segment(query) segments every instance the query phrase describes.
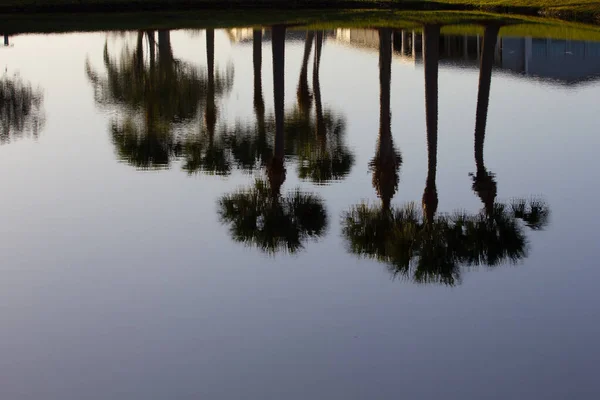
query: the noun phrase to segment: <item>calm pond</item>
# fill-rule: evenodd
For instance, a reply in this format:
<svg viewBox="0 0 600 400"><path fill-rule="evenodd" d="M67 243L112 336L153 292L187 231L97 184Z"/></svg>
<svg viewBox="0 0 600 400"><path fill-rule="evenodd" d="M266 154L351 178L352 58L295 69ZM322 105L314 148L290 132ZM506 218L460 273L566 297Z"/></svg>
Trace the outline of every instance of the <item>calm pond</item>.
<svg viewBox="0 0 600 400"><path fill-rule="evenodd" d="M600 42L505 35L493 26L456 30L449 36L433 25L414 31L339 28L319 32L278 27L262 29L193 30L7 35L1 53L0 118L0 255L0 398L10 400L49 399L598 399L597 367L600 359L600 270L596 256L599 242L598 185Z"/></svg>

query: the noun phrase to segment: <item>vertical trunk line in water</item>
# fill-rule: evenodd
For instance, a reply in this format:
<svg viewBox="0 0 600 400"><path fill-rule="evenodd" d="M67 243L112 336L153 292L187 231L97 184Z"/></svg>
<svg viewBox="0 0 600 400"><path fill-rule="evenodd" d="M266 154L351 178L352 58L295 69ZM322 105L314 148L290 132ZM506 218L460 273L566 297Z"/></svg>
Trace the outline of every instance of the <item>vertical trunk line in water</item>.
<svg viewBox="0 0 600 400"><path fill-rule="evenodd" d="M253 61L254 83L254 105L259 121L264 115L264 101L262 91L262 29L255 29L253 32Z"/></svg>
<svg viewBox="0 0 600 400"><path fill-rule="evenodd" d="M490 93L492 72L494 59L494 53L499 31L499 25L490 25L485 28L483 40L483 49L480 64L480 69L476 113L474 140L474 151L476 167L476 171L473 183L473 189L483 202L488 216L492 215L494 208L494 204L497 192L497 185L493 175L486 170L484 159L484 150L485 134Z"/></svg>
<svg viewBox="0 0 600 400"><path fill-rule="evenodd" d="M397 185L397 166L398 168L396 153L393 147L393 141L391 131L391 108L390 104L391 80L392 38L392 33L390 29L379 29L379 73L380 95L380 122L378 140L378 145L375 158L372 166L373 170L373 178L372 182L382 202L382 207L386 212L389 210L392 197L395 193Z"/></svg>
<svg viewBox="0 0 600 400"><path fill-rule="evenodd" d="M308 63L314 37L314 31L308 31L305 38L304 51L301 70L297 90L297 100L298 106L304 118L308 118L308 114L310 113L311 102L310 93L308 85Z"/></svg>
<svg viewBox="0 0 600 400"><path fill-rule="evenodd" d="M325 128L323 112L322 107L319 76L321 55L323 39L323 32L321 31L315 35L315 52L314 56L313 79L313 88L315 99L316 121L316 134L319 139L324 140Z"/></svg>
<svg viewBox="0 0 600 400"><path fill-rule="evenodd" d="M428 171L425 191L423 197L423 205L425 217L430 224L436 212L438 203L436 183L438 124L438 71L439 53L440 27L436 25L429 25L424 27L423 32L423 57L425 81L425 95L426 119L428 162Z"/></svg>
<svg viewBox="0 0 600 400"><path fill-rule="evenodd" d="M215 130L216 122L215 88L214 71L214 29L206 29L206 41L207 61L208 83L206 111L205 119L207 130L211 140Z"/></svg>
<svg viewBox="0 0 600 400"><path fill-rule="evenodd" d="M475 160L478 171L485 169L484 165L483 156L485 133L491 84L492 70L494 58L494 52L499 30L499 26L493 25L485 28L483 43L483 53L480 62L480 69L478 91L476 111L475 132Z"/></svg>
<svg viewBox="0 0 600 400"><path fill-rule="evenodd" d="M160 64L167 65L173 61L173 57L171 44L170 39L170 31L166 30L159 30L158 33L159 60Z"/></svg>
<svg viewBox="0 0 600 400"><path fill-rule="evenodd" d="M379 140L379 152L383 160L388 160L392 150L391 121L390 93L391 79L391 60L392 56L391 41L391 31L388 29L379 29L379 70L380 92L380 117Z"/></svg>
<svg viewBox="0 0 600 400"><path fill-rule="evenodd" d="M275 114L275 158L283 161L284 151L284 80L285 58L285 27L280 25L272 27L272 42L273 64L273 83Z"/></svg>
<svg viewBox="0 0 600 400"><path fill-rule="evenodd" d="M272 194L275 198L279 195L281 186L285 178L284 155L284 82L285 56L285 26L277 25L272 27L273 83L274 100L275 116L275 134L274 153L268 173Z"/></svg>

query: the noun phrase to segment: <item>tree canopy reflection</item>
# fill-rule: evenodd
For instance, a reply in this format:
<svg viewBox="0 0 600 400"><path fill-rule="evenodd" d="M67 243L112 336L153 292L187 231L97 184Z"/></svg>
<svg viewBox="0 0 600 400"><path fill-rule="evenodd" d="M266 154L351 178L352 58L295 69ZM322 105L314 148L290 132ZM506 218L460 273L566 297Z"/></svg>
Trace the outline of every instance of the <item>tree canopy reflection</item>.
<svg viewBox="0 0 600 400"><path fill-rule="evenodd" d="M201 173L227 175L235 168L254 173L267 166L273 152L274 116L267 114L262 93L262 29L255 29L253 34L254 100L255 121L239 121L234 124L219 122L218 99L229 91L232 85L232 73L228 68L224 73L214 66L214 30L206 29L207 71L177 59L173 54L169 31L151 31L138 31L135 46L125 47L120 58L111 55L106 44L104 50L105 77L87 64L86 69L88 77L94 85L97 104L117 110L117 116L111 123L111 135L119 158L140 169L168 168L174 159L182 159L182 168L190 174ZM298 93L298 107L284 114L286 153L298 157L298 177L320 184L342 179L349 173L354 161L354 156L345 144L345 119L322 104L319 74L324 33L308 31ZM313 42L315 43L312 94L308 82L308 64Z"/></svg>
<svg viewBox="0 0 600 400"><path fill-rule="evenodd" d="M197 67L174 57L171 45L170 32L161 30L157 33L153 31L141 31L137 33L135 48L125 47L120 57L113 57L108 50L108 43L105 44L103 58L106 75L99 74L88 62L86 66L87 76L94 86L96 100L99 105L117 110L117 117L111 122L111 136L119 157L135 167L146 169L167 168L173 158L179 157L189 148L184 146L181 137L186 135L193 121L197 120L198 111L201 106L228 90L231 86L232 77L230 73L209 77ZM210 86L210 77L214 85Z"/></svg>
<svg viewBox="0 0 600 400"><path fill-rule="evenodd" d="M493 31L486 30L482 60L475 135L476 163L478 171L473 188L482 200L484 207L479 213L437 214L438 200L436 185L437 155L437 89L439 50L439 26L425 26L423 33L423 56L425 83L428 170L421 211L414 202L393 208L389 202L396 190L397 179L374 179L373 183L381 200L382 205L369 205L364 203L353 206L342 217L342 231L351 253L376 259L386 263L392 274L419 283L431 282L454 285L460 282L462 266L494 266L507 262L516 262L526 257L528 249L525 228L540 229L547 223L549 212L547 205L539 200L515 200L508 204L496 203L496 186L489 183L490 174L486 176L483 155L484 117L481 113L487 113L487 98L491 76L491 65L488 53L494 49L489 43L495 43ZM380 45L381 119L387 118L389 101L388 89L390 76L388 70L389 32L380 30ZM394 176L397 172L395 163L380 163L381 175ZM386 151L392 154L392 144L388 140L378 152ZM485 107L481 105L482 100L486 102ZM485 178L489 184L481 183Z"/></svg>
<svg viewBox="0 0 600 400"><path fill-rule="evenodd" d="M41 90L32 87L30 83L23 81L18 75L10 76L5 74L0 79L0 144L8 143L21 138L29 136L37 138L40 130L43 127L44 119L42 108L43 96Z"/></svg>
<svg viewBox="0 0 600 400"><path fill-rule="evenodd" d="M288 152L298 156L298 174L301 179L309 180L314 183L321 184L343 179L348 175L354 163L354 156L345 144L345 118L322 105L320 82L320 69L323 41L323 31L314 32L310 31L306 35L302 66L297 91L297 107L286 116L286 128L289 146ZM310 55L313 38L315 43L312 82L314 88L311 95L308 80L308 60ZM315 118L311 118L311 111L313 96L315 105Z"/></svg>
<svg viewBox="0 0 600 400"><path fill-rule="evenodd" d="M327 225L327 216L322 200L314 194L304 193L297 189L283 195L274 193L273 184L263 180L256 180L255 184L251 187L223 197L219 202L219 215L222 222L230 225L230 233L233 240L257 247L266 252L271 253L282 251L293 253L303 247L303 243L309 238L317 238L323 234Z"/></svg>
<svg viewBox="0 0 600 400"><path fill-rule="evenodd" d="M246 172L252 172L265 168L273 153L272 142L272 132L274 129L274 122L271 117L267 119L265 112L265 107L262 89L262 29L253 29L253 104L255 119L254 123L237 124L229 139L229 143L236 166Z"/></svg>
<svg viewBox="0 0 600 400"><path fill-rule="evenodd" d="M275 135L272 154L266 164L266 180L258 178L253 186L222 197L218 202L219 214L222 223L228 225L233 240L255 246L268 253L274 254L279 251L295 252L302 248L305 241L310 238L316 238L324 234L328 220L326 211L322 200L314 194L304 193L298 188L282 195L281 189L286 177L285 158L284 74L285 54L285 27L274 26L272 32L273 72L275 116Z"/></svg>
<svg viewBox="0 0 600 400"><path fill-rule="evenodd" d="M207 84L205 108L203 116L204 122L196 134L187 136L184 149L185 158L183 168L189 173L201 172L219 175L228 175L231 169L231 162L227 147L227 131L223 127L220 132L216 132L218 115L217 104L217 97L230 90L232 83L232 76L228 75L224 77L215 72L214 52L214 29L206 29L207 64Z"/></svg>

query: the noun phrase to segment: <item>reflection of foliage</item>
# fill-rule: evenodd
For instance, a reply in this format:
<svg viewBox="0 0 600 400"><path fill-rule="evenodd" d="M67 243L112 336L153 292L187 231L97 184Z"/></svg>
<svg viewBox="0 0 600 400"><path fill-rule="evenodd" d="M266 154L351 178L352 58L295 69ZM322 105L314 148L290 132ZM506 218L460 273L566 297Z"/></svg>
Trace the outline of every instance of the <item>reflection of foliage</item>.
<svg viewBox="0 0 600 400"><path fill-rule="evenodd" d="M512 213L510 207L500 203L495 203L491 212L484 211L472 216L460 216L456 219L462 223L464 231L464 241L465 249L462 262L468 265L480 265L495 266L508 261L514 263L526 257L526 237L516 215Z"/></svg>
<svg viewBox="0 0 600 400"><path fill-rule="evenodd" d="M286 118L286 128L288 147L288 154L294 154L298 156L298 174L301 179L306 179L318 184L342 179L347 176L354 162L354 156L344 143L345 129L345 122L343 117L335 114L322 106L319 74L323 40L323 32L316 32L308 31L306 35L303 59L297 90L297 107ZM313 94L311 95L308 82L308 61L311 51L313 38L315 42L313 70ZM311 117L311 104L314 95L315 117Z"/></svg>
<svg viewBox="0 0 600 400"><path fill-rule="evenodd" d="M550 213L546 204L542 201L538 199L533 199L528 202L523 199L517 199L512 202L512 211L516 217L521 219L525 222L527 226L533 230L539 230L544 228L548 223Z"/></svg>
<svg viewBox="0 0 600 400"><path fill-rule="evenodd" d="M413 203L401 208L386 210L381 207L370 207L364 203L354 207L344 215L343 233L350 245L350 249L353 253L374 258L387 263L392 273L421 283L436 282L452 285L459 280L458 264L460 260L461 242L460 225L451 223L448 217L439 217L430 223L426 223Z"/></svg>
<svg viewBox="0 0 600 400"><path fill-rule="evenodd" d="M388 29L379 29L379 69L380 91L380 124L376 152L374 158L370 161L369 166L372 171L372 183L378 196L382 201L382 207L387 210L394 195L398 187L399 177L399 169L402 163L402 159L399 152L394 145L391 130L390 90L391 84L391 59L392 55L391 44L391 31Z"/></svg>
<svg viewBox="0 0 600 400"><path fill-rule="evenodd" d="M506 262L517 262L527 256L527 242L520 219L527 225L531 225L527 218L530 214L548 215L548 207L540 201L530 204L524 201L517 201L511 206L496 204L491 215L484 210L474 215L462 214L437 216L429 221L412 203L400 208L386 209L380 206L356 205L343 215L343 232L352 253L377 259L388 264L392 273L420 283L435 282L451 285L460 282L460 267L483 265L494 266ZM535 227L542 228L542 222ZM529 212L521 212L523 208Z"/></svg>
<svg viewBox="0 0 600 400"><path fill-rule="evenodd" d="M255 171L267 166L268 163L273 154L273 135L266 133L274 131L274 121L270 119L265 122L259 122L255 125L251 124L238 124L229 137L229 145L231 149L233 157L237 166L244 171L249 172Z"/></svg>
<svg viewBox="0 0 600 400"><path fill-rule="evenodd" d="M386 135L380 132L377 149L375 156L369 163L369 167L372 172L372 184L375 189L378 196L382 200L384 207L387 207L398 188L399 178L399 169L402 163L402 158L399 152L395 147L390 132Z"/></svg>
<svg viewBox="0 0 600 400"><path fill-rule="evenodd" d="M31 135L36 139L39 131L42 127L44 122L41 107L43 99L41 90L32 88L30 84L23 82L19 77L15 76L11 78L5 75L0 80L0 143L6 143L18 138Z"/></svg>
<svg viewBox="0 0 600 400"><path fill-rule="evenodd" d="M225 141L226 133L224 132L217 134L205 132L200 132L199 134L188 137L183 147L184 159L183 169L191 174L201 172L217 175L228 175L231 170L231 162L229 154L229 150Z"/></svg>
<svg viewBox="0 0 600 400"><path fill-rule="evenodd" d="M304 240L320 237L325 231L327 224L327 216L322 200L314 195L302 192L298 189L283 196L273 196L273 192L267 183L258 179L253 187L222 197L219 202L219 212L222 223L230 225L231 237L236 241L256 246L266 252L273 253L280 251L286 251L293 253L302 248Z"/></svg>
<svg viewBox="0 0 600 400"><path fill-rule="evenodd" d="M111 128L111 135L119 160L122 160L135 167L141 169L155 169L168 168L171 157L178 156L181 151L181 147L170 133L168 125L155 122L147 124L152 130L147 129L141 124L137 124L133 119L127 119L122 122L113 121Z"/></svg>
<svg viewBox="0 0 600 400"><path fill-rule="evenodd" d="M386 244L388 236L396 222L394 213L381 207L371 207L366 204L360 204L351 208L349 212L345 213L343 219L343 234L346 238L349 244L349 249L352 253L377 259L382 262L387 260Z"/></svg>
<svg viewBox="0 0 600 400"><path fill-rule="evenodd" d="M491 211L493 208L497 192L497 185L494 174L488 171L483 165L483 161L482 161L475 174L470 174L472 177L472 189L479 197L486 208ZM484 160L482 156L480 160Z"/></svg>
<svg viewBox="0 0 600 400"><path fill-rule="evenodd" d="M206 89L206 79L196 68L177 60L172 56L169 42L159 45L158 60L144 61L143 47L141 41L135 51L127 47L123 51L121 58L117 61L109 55L107 44L104 49L104 66L107 72L106 78L101 78L88 63L86 70L89 78L94 85L96 101L102 105L111 105L121 107L126 107L127 111L144 111L157 116L157 121L166 121L174 123L181 122L193 119L196 115L200 100ZM150 46L155 45L150 40Z"/></svg>
<svg viewBox="0 0 600 400"><path fill-rule="evenodd" d="M160 31L156 43L154 32L146 32L148 48L146 55L144 49L144 33L138 32L136 49L124 48L120 59L115 59L110 56L106 43L104 49L104 66L106 70L106 76L102 77L87 63L86 72L95 89L95 97L98 104L116 108L125 122L112 121L112 136L120 158L139 168L165 168L170 164L170 160L174 155L175 138L171 135L174 128L190 122L196 117L199 104L206 90L206 78L197 69L174 58L172 52L169 32Z"/></svg>
<svg viewBox="0 0 600 400"><path fill-rule="evenodd" d="M159 31L157 41L153 31L138 32L136 48L125 47L119 59L110 56L107 43L104 48L104 67L107 75L102 77L87 63L86 70L88 77L94 86L96 100L99 105L116 108L119 113L119 119L112 122L112 136L120 158L139 168L167 168L172 158L181 156L183 151L189 152L187 170L209 170L213 172L211 165L217 167L222 164L216 158L219 154L218 141L212 137L214 131L210 129L187 141L185 147L174 136L175 131L189 130L193 122L197 122L202 104L213 105L203 118L211 120L210 127L214 128L216 113L214 105L215 98L230 90L233 80L233 70L229 67L224 73L217 71L208 76L196 67L177 59L173 56L169 31ZM199 160L198 154L204 154Z"/></svg>
<svg viewBox="0 0 600 400"><path fill-rule="evenodd" d="M344 143L345 123L343 119L328 112L324 113L325 134L321 135L316 130L315 121L307 119L296 109L286 115L285 124L285 154L298 157L298 174L301 179L308 179L315 183L324 183L334 180L341 180L348 175L354 162L354 156ZM274 122L273 118L266 118L265 121L244 124L238 123L236 127L229 133L227 141L237 166L247 172L254 172L266 166L273 154L273 142Z"/></svg>
<svg viewBox="0 0 600 400"><path fill-rule="evenodd" d="M354 156L344 143L345 129L345 122L343 118L326 110L322 114L320 120L309 120L300 110L295 110L286 117L286 126L287 142L291 144L288 152L298 156L298 174L301 179L307 179L315 183L324 183L334 180L341 180L348 175L354 162Z"/></svg>

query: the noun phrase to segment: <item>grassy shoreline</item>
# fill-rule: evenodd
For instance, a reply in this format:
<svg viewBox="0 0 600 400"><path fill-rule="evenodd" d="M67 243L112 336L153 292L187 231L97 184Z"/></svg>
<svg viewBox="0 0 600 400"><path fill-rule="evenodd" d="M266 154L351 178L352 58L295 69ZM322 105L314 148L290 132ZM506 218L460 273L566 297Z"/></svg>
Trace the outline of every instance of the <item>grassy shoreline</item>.
<svg viewBox="0 0 600 400"><path fill-rule="evenodd" d="M600 25L560 19L548 12L542 17L537 13L508 13L489 12L499 3L507 0L477 0L486 3L486 7L474 8L467 5L467 0L441 0L452 4L423 1L381 1L375 9L371 0L352 0L342 3L328 2L320 7L310 8L302 6L294 8L288 5L315 3L315 0L298 0L294 3L284 3L280 0L257 0L253 3L243 0L225 0L216 4L214 0L170 0L183 8L173 7L167 11L147 6L154 4L165 4L163 0L45 0L43 4L71 4L75 1L84 6L82 11L65 11L61 5L50 12L39 11L3 13L2 5L13 4L16 0L0 0L0 34L9 35L33 33L47 33L174 29L194 29L248 27L256 27L283 24L301 29L368 28L388 27L395 29L419 30L426 24L442 24L442 32L477 31L483 24L492 22L501 24L500 36L515 36L550 37L561 39L600 41ZM120 4L127 8L96 9L87 7L94 4ZM143 1L147 8L131 10L127 7ZM341 8L334 5L359 3L360 7ZM21 5L37 4L41 0L22 0ZM529 4L531 0L514 0L515 4ZM564 0L568 2L581 1L591 0ZM245 6L235 6L237 1ZM279 3L280 7L268 6ZM192 7L183 6L194 3Z"/></svg>
<svg viewBox="0 0 600 400"><path fill-rule="evenodd" d="M0 27L0 34L15 35L19 34L141 30L178 29L222 29L242 27L261 27L279 24L286 24L292 29L304 29L325 30L339 28L378 28L382 27L420 31L425 24L438 24L442 26L442 33L451 34L466 33L479 34L483 32L483 25L492 22L501 24L500 36L525 36L563 39L600 41L600 26L564 21L555 19L516 15L496 14L478 11L428 11L392 10L326 10L322 9L304 10L279 10L275 12L267 12L263 10L223 10L176 12L97 13L69 14L63 13L41 14L17 14L5 16Z"/></svg>
<svg viewBox="0 0 600 400"><path fill-rule="evenodd" d="M549 17L589 23L600 23L600 0L0 0L0 19L5 14L65 13L69 12L86 13L107 13L149 11L162 11L166 12L207 9L216 10L239 10L256 9L287 10L318 9L374 9L479 11Z"/></svg>

